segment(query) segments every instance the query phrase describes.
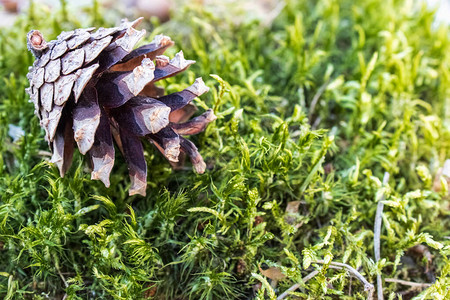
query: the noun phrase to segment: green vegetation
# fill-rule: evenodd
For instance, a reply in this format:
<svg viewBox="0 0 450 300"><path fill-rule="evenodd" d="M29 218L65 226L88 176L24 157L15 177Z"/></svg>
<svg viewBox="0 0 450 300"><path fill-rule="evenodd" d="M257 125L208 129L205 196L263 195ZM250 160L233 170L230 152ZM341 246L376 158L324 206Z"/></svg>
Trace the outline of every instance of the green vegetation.
<svg viewBox="0 0 450 300"><path fill-rule="evenodd" d="M186 57L198 61L186 73L163 82L168 93L187 87L196 76L203 76L211 91L195 101L200 108L212 107L218 117L203 134L193 137L208 166L206 174L197 175L190 168L174 171L155 149L147 145L149 187L146 197L126 195L129 181L123 158L118 154L108 190L99 181L91 181L82 156L77 154L70 172L62 179L44 152L48 147L24 90L28 85L25 75L34 58L26 49L25 36L29 29L40 29L49 40L61 31L83 26L108 25L96 4L80 24L75 14L64 11L55 15L36 6L13 26L0 31L0 297L7 299L94 299L136 299L152 297L179 299L275 298L315 269L320 272L294 292L301 299L366 299L367 295L362 283L345 271L330 268L330 261L345 263L355 268L375 286L377 276L421 283L432 283L431 287L406 291L411 287L383 280L384 299L409 299L448 299L450 295L450 206L447 181L436 173L450 155L450 43L449 26L433 26L433 12L413 1L389 0L295 1L291 0L271 24L240 15L239 9L221 10L196 5L177 9L169 22L146 24L152 36L162 32L177 42L169 55L182 48ZM386 197L381 235L381 260L375 263L373 231L377 204L384 193ZM260 267L265 264L287 275L275 286ZM26 134L15 143L8 134L8 124L20 126ZM419 254L410 249L419 243L427 247ZM389 172L390 180L386 186L381 185L384 172Z"/></svg>

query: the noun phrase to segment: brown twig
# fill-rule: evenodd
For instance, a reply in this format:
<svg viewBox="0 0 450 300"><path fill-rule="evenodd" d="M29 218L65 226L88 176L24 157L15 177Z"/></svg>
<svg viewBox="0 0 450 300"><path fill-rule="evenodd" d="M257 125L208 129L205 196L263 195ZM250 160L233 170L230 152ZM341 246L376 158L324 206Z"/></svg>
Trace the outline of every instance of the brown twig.
<svg viewBox="0 0 450 300"><path fill-rule="evenodd" d="M385 200L385 195L384 192L377 205L374 228L374 247L375 261L377 262L381 259L380 240L382 221L382 217L384 205L383 201ZM383 291L381 274L377 274L377 296L378 300L382 300L384 299L383 295ZM386 173L385 171L383 179L383 187L387 185L390 175L387 171Z"/></svg>
<svg viewBox="0 0 450 300"><path fill-rule="evenodd" d="M301 283L296 283L291 287L275 299L279 300L282 299L283 299L289 295L292 292L298 289L301 285ZM314 271L312 272L303 278L302 279L302 283L304 283L311 279L319 273L319 271Z"/></svg>
<svg viewBox="0 0 450 300"><path fill-rule="evenodd" d="M385 282L396 283L413 287L418 288L427 288L431 286L433 284L425 283L419 283L408 281L392 278L385 278Z"/></svg>

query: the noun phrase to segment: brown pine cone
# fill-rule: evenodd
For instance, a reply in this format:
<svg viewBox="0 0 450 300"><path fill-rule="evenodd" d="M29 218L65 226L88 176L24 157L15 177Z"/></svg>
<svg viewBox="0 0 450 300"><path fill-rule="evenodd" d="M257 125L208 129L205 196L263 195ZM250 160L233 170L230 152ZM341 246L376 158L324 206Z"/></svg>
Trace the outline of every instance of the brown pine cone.
<svg viewBox="0 0 450 300"><path fill-rule="evenodd" d="M92 168L91 178L100 180L109 188L109 178L115 155L113 138L124 156L128 166L131 180L130 195L138 194L145 195L147 182L147 168L141 138L146 139L153 143L173 165L177 164L185 152L189 156L197 173L205 172L205 164L195 145L183 136L196 134L204 130L209 122L216 118L211 109L199 116L189 120L196 110L191 101L209 90L204 84L201 78L197 78L193 85L179 92L165 95L163 89L154 85L156 81L172 76L187 69L195 61L185 60L181 51L171 60L162 53L174 44L168 36L157 35L151 43L133 50L134 45L145 35L145 30L135 30L142 18L132 22L123 22L119 27L109 28L100 28L94 32L95 28L81 29L61 33L56 40L47 43L40 32L36 30L30 31L27 36L28 47L36 59L27 76L31 84L27 91L35 107L35 111L46 134L45 137L53 153L52 160L59 168L62 177L71 165L75 141L80 152L89 156Z"/></svg>

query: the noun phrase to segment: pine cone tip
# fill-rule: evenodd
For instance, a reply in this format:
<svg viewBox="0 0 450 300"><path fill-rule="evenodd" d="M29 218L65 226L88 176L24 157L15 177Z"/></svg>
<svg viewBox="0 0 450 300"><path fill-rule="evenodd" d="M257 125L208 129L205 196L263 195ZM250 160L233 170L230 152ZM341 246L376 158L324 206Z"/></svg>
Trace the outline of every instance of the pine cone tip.
<svg viewBox="0 0 450 300"><path fill-rule="evenodd" d="M39 58L43 50L44 51L48 47L47 43L44 38L42 34L39 30L31 30L27 35L27 46L28 48L33 54L36 58Z"/></svg>

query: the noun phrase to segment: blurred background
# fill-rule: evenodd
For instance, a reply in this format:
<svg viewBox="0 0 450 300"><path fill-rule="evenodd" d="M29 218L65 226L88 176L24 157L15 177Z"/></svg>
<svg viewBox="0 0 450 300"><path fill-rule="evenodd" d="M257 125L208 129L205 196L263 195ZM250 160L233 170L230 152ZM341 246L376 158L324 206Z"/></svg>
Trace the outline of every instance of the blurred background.
<svg viewBox="0 0 450 300"><path fill-rule="evenodd" d="M61 4L66 5L69 10L81 11L86 7L90 7L94 3L103 7L108 14L106 19L114 23L114 19L120 19L124 17L131 18L138 16L142 16L146 18L155 17L162 22L169 20L171 10L181 9L188 1L172 0L122 0L124 1L112 0L96 1L90 0L65 1L57 0L40 0L36 1L16 0L0 0L0 27L11 25L18 14L27 10L31 2L38 4L42 4L47 7L49 11L60 8ZM203 5L218 11L222 9L228 11L232 7L246 13L242 14L249 18L254 18L262 20L267 20L270 22L284 6L285 1L279 0L194 0L189 2ZM435 22L450 24L450 0L426 0L427 5L432 9L436 10L436 18Z"/></svg>
<svg viewBox="0 0 450 300"><path fill-rule="evenodd" d="M181 9L189 3L186 1L168 0L126 0L122 1L112 0L97 1L87 0L68 1L52 0L26 1L27 0L0 0L0 26L7 26L12 24L17 15L27 10L31 2L34 4L39 4L39 7L47 7L49 11L60 9L62 5L66 5L68 10L81 11L87 7L92 7L93 3L100 6L107 13L106 20L114 23L115 18L119 20L124 17L131 18L138 16L142 16L147 19L153 17L157 18L162 22L169 20L171 10ZM284 7L284 1L276 0L243 1L229 0L222 1L216 0L194 0L189 2L191 3L200 4L206 7L212 8L218 12L221 10L228 11L233 7L241 12L245 12L246 17L260 19L273 19L276 14Z"/></svg>

